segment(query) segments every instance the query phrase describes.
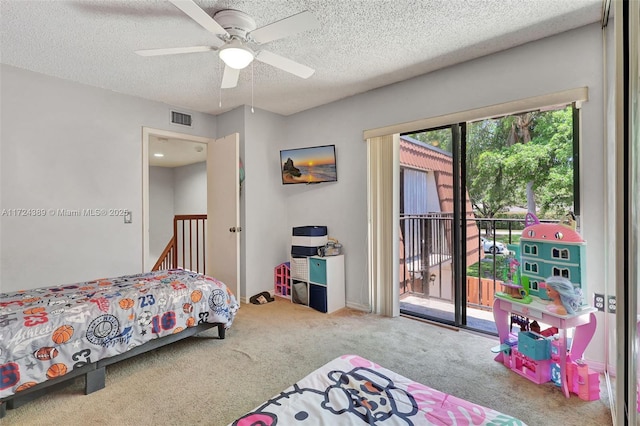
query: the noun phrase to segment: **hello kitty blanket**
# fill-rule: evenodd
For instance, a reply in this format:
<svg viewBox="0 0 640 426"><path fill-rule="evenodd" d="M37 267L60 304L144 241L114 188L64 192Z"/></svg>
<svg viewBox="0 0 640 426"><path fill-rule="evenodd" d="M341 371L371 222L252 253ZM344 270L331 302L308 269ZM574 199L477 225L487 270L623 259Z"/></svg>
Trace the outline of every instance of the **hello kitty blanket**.
<svg viewBox="0 0 640 426"><path fill-rule="evenodd" d="M459 425L502 425L517 426L526 424L516 418L482 406L477 405L422 385L356 355L344 355L321 367L289 388L265 402L254 410L233 422L232 426L305 424L312 425Z"/></svg>

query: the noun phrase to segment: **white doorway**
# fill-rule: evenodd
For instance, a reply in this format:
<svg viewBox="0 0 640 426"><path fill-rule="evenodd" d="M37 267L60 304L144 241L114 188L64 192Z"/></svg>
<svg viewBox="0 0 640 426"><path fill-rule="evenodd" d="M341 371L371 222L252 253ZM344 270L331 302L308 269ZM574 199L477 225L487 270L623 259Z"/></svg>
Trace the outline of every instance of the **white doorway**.
<svg viewBox="0 0 640 426"><path fill-rule="evenodd" d="M207 215L207 170L206 166L207 144L180 139L160 137L150 134L149 143L149 221L148 225L149 235L149 263L154 269L157 262L163 262L161 270L175 261L177 267L197 272L206 273L204 257L205 227L206 220L194 220L195 215ZM183 256L173 258L174 248L179 248ZM179 219L174 230L174 218ZM188 216L192 220L185 220ZM178 240L174 241L175 236Z"/></svg>
<svg viewBox="0 0 640 426"><path fill-rule="evenodd" d="M205 212L208 216L207 257L214 253L223 240L227 251L238 254L232 263L228 259L222 263L213 263L207 259L207 274L221 280L240 298L239 265L239 184L238 179L239 167L238 134L218 140L163 130L144 127L142 141L142 160L143 164L142 189L142 219L143 239L142 262L144 272L150 271L157 259L151 259L150 252L152 240L150 233L150 210L152 206L150 202L150 178L149 167L152 162L153 148L163 143L170 145L169 141L184 144L187 152L180 155L200 155L206 163L206 190L202 195ZM221 216L219 212L210 210L214 206L223 206L232 213ZM197 149L200 144L205 148L201 151ZM221 191L221 187L229 186L227 190ZM212 227L215 222L218 226Z"/></svg>

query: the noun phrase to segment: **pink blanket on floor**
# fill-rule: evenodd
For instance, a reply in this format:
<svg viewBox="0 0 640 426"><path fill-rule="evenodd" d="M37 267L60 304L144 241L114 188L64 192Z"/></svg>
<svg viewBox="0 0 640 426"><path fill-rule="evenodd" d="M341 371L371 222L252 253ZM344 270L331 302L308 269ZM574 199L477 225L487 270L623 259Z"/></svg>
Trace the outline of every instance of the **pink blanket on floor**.
<svg viewBox="0 0 640 426"><path fill-rule="evenodd" d="M289 424L346 425L503 425L525 425L521 420L505 414L452 396L420 384L356 355L344 355L328 363L234 422L233 426Z"/></svg>

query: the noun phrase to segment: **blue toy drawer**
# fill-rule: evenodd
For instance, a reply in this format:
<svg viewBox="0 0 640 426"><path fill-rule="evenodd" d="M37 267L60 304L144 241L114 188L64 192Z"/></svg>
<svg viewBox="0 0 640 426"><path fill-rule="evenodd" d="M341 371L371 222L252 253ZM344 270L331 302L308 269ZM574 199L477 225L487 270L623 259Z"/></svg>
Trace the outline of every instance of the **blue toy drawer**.
<svg viewBox="0 0 640 426"><path fill-rule="evenodd" d="M327 226L303 226L301 227L293 227L292 234L294 236L327 236Z"/></svg>
<svg viewBox="0 0 640 426"><path fill-rule="evenodd" d="M550 341L543 336L530 331L526 331L518 333L518 351L532 360L543 360L550 359L551 353L551 346Z"/></svg>
<svg viewBox="0 0 640 426"><path fill-rule="evenodd" d="M327 313L327 291L326 287L310 284L309 287L309 306L312 308L324 313Z"/></svg>
<svg viewBox="0 0 640 426"><path fill-rule="evenodd" d="M327 285L326 272L326 259L321 259L313 258L309 260L310 281L315 283Z"/></svg>

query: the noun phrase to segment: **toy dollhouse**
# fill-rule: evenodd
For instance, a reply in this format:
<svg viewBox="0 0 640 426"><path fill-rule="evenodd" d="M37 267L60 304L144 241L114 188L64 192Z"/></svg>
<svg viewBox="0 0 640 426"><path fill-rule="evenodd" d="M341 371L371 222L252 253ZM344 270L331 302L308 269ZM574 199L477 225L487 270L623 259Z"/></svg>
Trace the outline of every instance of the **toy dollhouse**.
<svg viewBox="0 0 640 426"><path fill-rule="evenodd" d="M498 354L495 359L520 375L538 384L552 381L561 388L567 398L572 392L585 400L599 399L599 374L590 370L582 358L583 354L596 329L595 309L586 307L582 298L585 288L584 268L586 244L575 228L575 220L569 220L558 224L541 223L535 215L527 214L519 246L509 246L511 255L505 259L507 268L503 285L504 292L496 292L493 310L501 344L493 349ZM567 344L566 331L569 327L574 329L572 345ZM519 319L520 331L513 333L514 318ZM550 327L540 330L538 321Z"/></svg>
<svg viewBox="0 0 640 426"><path fill-rule="evenodd" d="M569 222L569 224L541 223L535 215L528 213L525 220L526 226L522 233L520 244L520 255L521 259L520 272L523 281L527 282L530 295L544 299L548 299L546 292L541 284L547 277L554 276L566 278L585 294L585 279L584 268L586 243L575 229L575 222Z"/></svg>

